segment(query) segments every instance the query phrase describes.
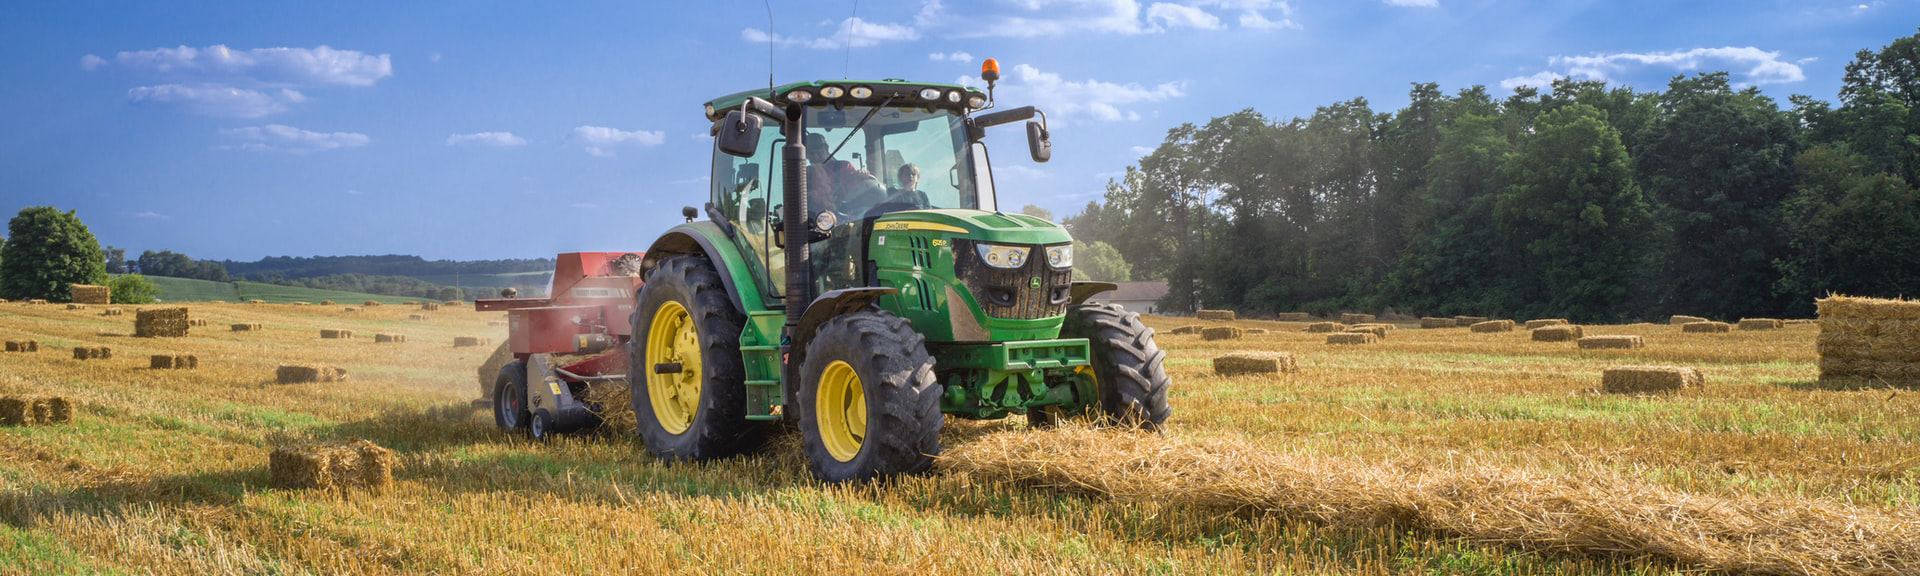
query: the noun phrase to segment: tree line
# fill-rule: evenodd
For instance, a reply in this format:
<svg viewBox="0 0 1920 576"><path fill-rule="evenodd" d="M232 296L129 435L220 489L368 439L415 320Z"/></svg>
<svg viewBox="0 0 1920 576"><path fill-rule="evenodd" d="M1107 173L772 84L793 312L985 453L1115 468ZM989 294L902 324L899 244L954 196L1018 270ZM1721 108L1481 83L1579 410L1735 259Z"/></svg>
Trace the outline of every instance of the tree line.
<svg viewBox="0 0 1920 576"><path fill-rule="evenodd" d="M1382 114L1360 98L1319 107L1309 116L1274 120L1251 109L1170 130L1163 144L1109 184L1104 198L1064 221L1078 241L1110 245L1124 257L1136 279L1165 279L1170 290L1160 309L1231 308L1249 312L1361 310L1614 321L1688 314L1727 318L1812 314L1813 300L1832 292L1886 297L1920 294L1920 201L1912 180L1920 166L1920 38L1918 33L1875 51L1861 50L1847 67L1837 105L1797 95L1785 107L1752 87L1736 88L1723 71L1674 77L1662 91L1639 91L1598 81L1555 80L1547 91L1524 87L1499 100L1478 85L1447 96L1434 83L1414 83L1406 108Z"/></svg>
<svg viewBox="0 0 1920 576"><path fill-rule="evenodd" d="M299 279L348 274L387 276L415 276L469 274L492 274L526 272L548 272L553 270L554 260L549 258L480 260L472 261L428 260L412 255L354 255L356 256L269 257L253 262L219 261L230 273L244 275L250 278L266 278L274 275L291 279Z"/></svg>

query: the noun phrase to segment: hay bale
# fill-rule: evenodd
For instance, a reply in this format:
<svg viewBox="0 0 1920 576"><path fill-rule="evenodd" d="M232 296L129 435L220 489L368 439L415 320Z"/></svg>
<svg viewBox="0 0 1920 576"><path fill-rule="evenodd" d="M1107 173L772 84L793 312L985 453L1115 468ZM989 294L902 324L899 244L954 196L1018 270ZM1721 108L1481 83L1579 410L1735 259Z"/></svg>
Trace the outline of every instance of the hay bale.
<svg viewBox="0 0 1920 576"><path fill-rule="evenodd" d="M311 303L303 301L296 301L289 303L295 306L310 306Z"/></svg>
<svg viewBox="0 0 1920 576"><path fill-rule="evenodd" d="M420 309L424 311L436 311L440 309L440 304L433 302L422 302L420 305Z"/></svg>
<svg viewBox="0 0 1920 576"><path fill-rule="evenodd" d="M1810 325L1817 324L1818 321L1813 319L1788 319L1784 321L1784 325L1788 326L1803 325Z"/></svg>
<svg viewBox="0 0 1920 576"><path fill-rule="evenodd" d="M35 399L30 402L29 418L33 424L46 424L51 423L51 410L50 406L45 399Z"/></svg>
<svg viewBox="0 0 1920 576"><path fill-rule="evenodd" d="M48 302L44 299L30 299L26 301L27 304L38 305L47 304Z"/></svg>
<svg viewBox="0 0 1920 576"><path fill-rule="evenodd" d="M1454 318L1457 326L1465 327L1469 327L1474 324L1491 320L1487 317L1471 316L1455 316Z"/></svg>
<svg viewBox="0 0 1920 576"><path fill-rule="evenodd" d="M1341 314L1339 322L1343 324L1365 324L1375 322L1376 318L1373 314L1346 313Z"/></svg>
<svg viewBox="0 0 1920 576"><path fill-rule="evenodd" d="M374 307L381 306L382 302L369 300L362 303L364 307Z"/></svg>
<svg viewBox="0 0 1920 576"><path fill-rule="evenodd" d="M1310 333L1330 333L1343 331L1346 327L1343 324L1334 322L1319 322L1310 324L1304 328L1304 331Z"/></svg>
<svg viewBox="0 0 1920 576"><path fill-rule="evenodd" d="M1643 337L1636 335L1596 335L1583 337L1577 340L1578 347L1582 349L1635 349L1644 347Z"/></svg>
<svg viewBox="0 0 1920 576"><path fill-rule="evenodd" d="M1421 329L1433 329L1457 327L1457 322L1452 318L1430 317L1421 317Z"/></svg>
<svg viewBox="0 0 1920 576"><path fill-rule="evenodd" d="M172 369L174 366L174 357L171 355L152 355L150 358L150 369Z"/></svg>
<svg viewBox="0 0 1920 576"><path fill-rule="evenodd" d="M378 493L392 485L391 470L395 460L391 451L365 440L357 440L346 444L322 444L314 443L277 447L269 455L270 485L278 489L318 489L346 491L352 489L363 489Z"/></svg>
<svg viewBox="0 0 1920 576"><path fill-rule="evenodd" d="M1369 328L1376 327L1381 328L1388 332L1394 331L1398 329L1398 326L1388 323L1365 323L1356 325L1355 327L1365 327Z"/></svg>
<svg viewBox="0 0 1920 576"><path fill-rule="evenodd" d="M1207 341L1231 339L1236 339L1244 336L1244 329L1231 326L1221 326L1219 327L1209 327L1202 330L1201 333L1202 338Z"/></svg>
<svg viewBox="0 0 1920 576"><path fill-rule="evenodd" d="M1515 330L1515 323L1510 320L1489 320L1489 321L1474 323L1469 326L1470 332L1481 333L1488 333L1511 332Z"/></svg>
<svg viewBox="0 0 1920 576"><path fill-rule="evenodd" d="M123 316L123 310L119 308L107 308L102 310L101 316Z"/></svg>
<svg viewBox="0 0 1920 576"><path fill-rule="evenodd" d="M187 335L190 327L188 309L180 308L141 309L136 314L136 324L135 337L182 337Z"/></svg>
<svg viewBox="0 0 1920 576"><path fill-rule="evenodd" d="M1710 320L1706 318L1684 315L1672 315L1669 320L1669 325L1683 326L1690 323L1707 322Z"/></svg>
<svg viewBox="0 0 1920 576"><path fill-rule="evenodd" d="M400 334L375 333L375 343L402 343L406 342L406 335Z"/></svg>
<svg viewBox="0 0 1920 576"><path fill-rule="evenodd" d="M246 302L249 304L265 304L266 301L258 299L251 299Z"/></svg>
<svg viewBox="0 0 1920 576"><path fill-rule="evenodd" d="M1738 329L1744 331L1754 331L1779 329L1783 328L1785 324L1783 320L1778 319L1756 318L1744 318L1738 321Z"/></svg>
<svg viewBox="0 0 1920 576"><path fill-rule="evenodd" d="M1298 370L1297 362L1291 353L1267 351L1237 351L1213 359L1214 374L1222 376L1232 376L1246 374L1290 373Z"/></svg>
<svg viewBox="0 0 1920 576"><path fill-rule="evenodd" d="M1169 333L1173 335L1186 335L1199 334L1204 327L1200 325L1187 325L1174 328Z"/></svg>
<svg viewBox="0 0 1920 576"><path fill-rule="evenodd" d="M1584 335L1580 326L1574 325L1558 325L1540 328L1532 331L1532 340L1543 342L1557 342L1576 341Z"/></svg>
<svg viewBox="0 0 1920 576"><path fill-rule="evenodd" d="M1672 391L1687 387L1704 386L1704 377L1696 368L1668 366L1623 366L1608 368L1603 372L1602 390L1607 393L1639 393Z"/></svg>
<svg viewBox="0 0 1920 576"><path fill-rule="evenodd" d="M347 377L347 371L340 368L334 367L299 365L283 365L278 366L276 370L276 381L283 384L318 382L328 382L345 381Z"/></svg>
<svg viewBox="0 0 1920 576"><path fill-rule="evenodd" d="M1832 296L1817 301L1821 331L1816 341L1822 382L1847 381L1869 381L1875 384L1908 387L1920 386L1920 301Z"/></svg>
<svg viewBox="0 0 1920 576"><path fill-rule="evenodd" d="M79 360L102 359L111 359L112 355L111 347L77 347L73 349L73 358Z"/></svg>
<svg viewBox="0 0 1920 576"><path fill-rule="evenodd" d="M37 352L38 348L37 341L30 340L24 341L9 341L5 342L5 350L8 352Z"/></svg>
<svg viewBox="0 0 1920 576"><path fill-rule="evenodd" d="M11 396L0 397L0 425L9 426L20 426L29 424L31 415L30 410L31 404L27 400Z"/></svg>
<svg viewBox="0 0 1920 576"><path fill-rule="evenodd" d="M330 300L322 300L319 305L330 306L336 305L335 301Z"/></svg>
<svg viewBox="0 0 1920 576"><path fill-rule="evenodd" d="M1309 313L1301 312L1287 312L1275 314L1275 320L1286 322L1309 322L1313 320Z"/></svg>
<svg viewBox="0 0 1920 576"><path fill-rule="evenodd" d="M1236 319L1235 311L1229 310L1198 310L1195 315L1196 319L1210 321L1232 321Z"/></svg>
<svg viewBox="0 0 1920 576"><path fill-rule="evenodd" d="M189 327L204 327L209 325L208 321L204 319L189 319Z"/></svg>
<svg viewBox="0 0 1920 576"><path fill-rule="evenodd" d="M94 304L105 305L111 303L111 289L107 286L80 284L71 284L70 289L70 301L79 304Z"/></svg>
<svg viewBox="0 0 1920 576"><path fill-rule="evenodd" d="M82 310L88 309L86 305L80 304L71 303L67 304L65 309L69 311Z"/></svg>
<svg viewBox="0 0 1920 576"><path fill-rule="evenodd" d="M150 360L150 369L197 369L197 357L193 355L151 355Z"/></svg>
<svg viewBox="0 0 1920 576"><path fill-rule="evenodd" d="M48 423L56 424L67 423L71 422L73 418L73 406L70 400L63 397L52 397L47 400L49 411Z"/></svg>
<svg viewBox="0 0 1920 576"><path fill-rule="evenodd" d="M1326 343L1330 345L1349 345L1370 344L1375 342L1379 339L1375 334L1368 332L1340 332L1328 334Z"/></svg>
<svg viewBox="0 0 1920 576"><path fill-rule="evenodd" d="M1726 333L1731 331L1731 325L1722 322L1706 321L1687 323L1682 326L1682 332L1687 333Z"/></svg>
<svg viewBox="0 0 1920 576"><path fill-rule="evenodd" d="M415 313L409 315L409 320L414 321L424 321L429 319L428 315Z"/></svg>
<svg viewBox="0 0 1920 576"><path fill-rule="evenodd" d="M1532 330L1548 326L1565 325L1571 324L1567 319L1538 319L1526 321L1524 325L1525 329Z"/></svg>
<svg viewBox="0 0 1920 576"><path fill-rule="evenodd" d="M359 307L348 306L344 308L344 312L349 313L354 313L362 311Z"/></svg>
<svg viewBox="0 0 1920 576"><path fill-rule="evenodd" d="M352 331L343 329L323 329L319 332L322 339L348 339L352 338Z"/></svg>
<svg viewBox="0 0 1920 576"><path fill-rule="evenodd" d="M263 329L262 324L256 323L239 323L231 325L231 330L236 332L243 331L258 331Z"/></svg>
<svg viewBox="0 0 1920 576"><path fill-rule="evenodd" d="M486 338L476 337L455 337L453 343L453 347L467 347L484 346L490 344L490 340Z"/></svg>
<svg viewBox="0 0 1920 576"><path fill-rule="evenodd" d="M1384 339L1387 335L1388 330L1384 327L1379 325L1359 325L1350 327L1344 332L1351 333L1365 333L1374 335L1378 339Z"/></svg>

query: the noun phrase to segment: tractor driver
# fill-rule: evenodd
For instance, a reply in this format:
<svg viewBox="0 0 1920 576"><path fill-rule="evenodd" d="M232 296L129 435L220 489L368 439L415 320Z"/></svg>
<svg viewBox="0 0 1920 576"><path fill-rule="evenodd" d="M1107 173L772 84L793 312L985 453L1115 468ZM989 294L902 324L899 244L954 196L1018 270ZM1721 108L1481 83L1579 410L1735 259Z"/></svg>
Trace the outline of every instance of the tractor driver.
<svg viewBox="0 0 1920 576"><path fill-rule="evenodd" d="M926 193L919 189L920 171L916 164L906 163L901 166L897 173L897 186L889 191L888 202L910 204L919 208L925 208L930 206Z"/></svg>
<svg viewBox="0 0 1920 576"><path fill-rule="evenodd" d="M872 175L858 169L849 161L828 159L831 152L824 134L812 133L805 136L805 143L809 163L807 176L809 197L817 208L832 210L843 215L855 217L863 215L866 210L884 199L885 189Z"/></svg>

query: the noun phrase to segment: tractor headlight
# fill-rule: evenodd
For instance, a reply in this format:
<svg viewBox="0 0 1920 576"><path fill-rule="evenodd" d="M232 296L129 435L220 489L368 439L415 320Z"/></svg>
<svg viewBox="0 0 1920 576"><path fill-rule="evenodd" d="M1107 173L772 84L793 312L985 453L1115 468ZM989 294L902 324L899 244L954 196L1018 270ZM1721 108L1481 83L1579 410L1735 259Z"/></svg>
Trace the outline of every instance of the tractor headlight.
<svg viewBox="0 0 1920 576"><path fill-rule="evenodd" d="M827 86L820 89L821 96L831 99L835 99L844 95L844 90L838 86Z"/></svg>
<svg viewBox="0 0 1920 576"><path fill-rule="evenodd" d="M1030 248L1023 246L1005 246L980 243L975 246L982 261L992 267L1006 269L1020 268L1025 264Z"/></svg>
<svg viewBox="0 0 1920 576"><path fill-rule="evenodd" d="M924 88L919 93L920 98L924 100L933 101L937 100L941 97L941 93L938 89L932 88Z"/></svg>
<svg viewBox="0 0 1920 576"><path fill-rule="evenodd" d="M786 94L786 98L791 102L798 104L804 104L808 102L812 99L812 93L804 90L795 90Z"/></svg>
<svg viewBox="0 0 1920 576"><path fill-rule="evenodd" d="M1073 262L1073 254L1071 245L1048 247L1046 251L1049 265L1055 268L1068 268L1072 266Z"/></svg>

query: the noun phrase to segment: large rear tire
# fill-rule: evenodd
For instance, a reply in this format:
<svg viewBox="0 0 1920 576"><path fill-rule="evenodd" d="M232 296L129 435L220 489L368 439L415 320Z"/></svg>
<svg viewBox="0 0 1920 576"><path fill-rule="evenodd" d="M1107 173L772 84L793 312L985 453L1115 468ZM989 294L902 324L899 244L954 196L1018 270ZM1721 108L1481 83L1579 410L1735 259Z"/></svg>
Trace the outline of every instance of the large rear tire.
<svg viewBox="0 0 1920 576"><path fill-rule="evenodd" d="M1155 430L1159 429L1171 413L1167 398L1170 381L1163 366L1165 355L1153 340L1153 331L1140 322L1137 314L1113 304L1084 304L1068 308L1061 334L1061 338L1085 338L1089 341L1091 361L1089 370L1095 381L1095 398L1088 399L1106 423ZM1030 424L1048 425L1062 413L1058 411L1036 410L1030 413Z"/></svg>
<svg viewBox="0 0 1920 576"><path fill-rule="evenodd" d="M492 399L497 428L503 431L515 432L528 428L531 417L527 404L526 372L524 360L514 360L502 366L496 375Z"/></svg>
<svg viewBox="0 0 1920 576"><path fill-rule="evenodd" d="M940 450L939 433L945 419L938 406L941 392L933 373L934 361L924 348L924 338L913 330L907 321L873 306L825 321L807 345L796 404L803 448L815 477L827 482L879 479L928 471Z"/></svg>
<svg viewBox="0 0 1920 576"><path fill-rule="evenodd" d="M703 255L681 255L665 259L654 269L637 295L629 351L628 382L639 435L652 455L667 461L697 461L729 457L757 446L764 433L760 423L745 420L745 381L739 341L745 318L733 305L713 264Z"/></svg>

